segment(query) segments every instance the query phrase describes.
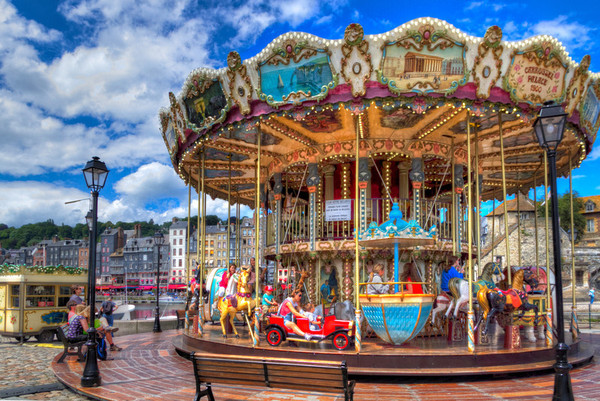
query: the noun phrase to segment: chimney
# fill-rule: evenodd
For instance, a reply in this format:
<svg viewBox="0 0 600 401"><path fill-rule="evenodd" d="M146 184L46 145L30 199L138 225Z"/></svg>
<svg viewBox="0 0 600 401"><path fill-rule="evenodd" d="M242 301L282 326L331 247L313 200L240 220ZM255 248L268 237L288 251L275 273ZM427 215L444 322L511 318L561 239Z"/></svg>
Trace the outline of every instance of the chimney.
<svg viewBox="0 0 600 401"><path fill-rule="evenodd" d="M54 237L53 235L52 241L53 243L57 243L58 241L58 237L56 234Z"/></svg>
<svg viewBox="0 0 600 401"><path fill-rule="evenodd" d="M142 236L141 229L141 224L136 224L134 227L134 237L139 238L143 237Z"/></svg>

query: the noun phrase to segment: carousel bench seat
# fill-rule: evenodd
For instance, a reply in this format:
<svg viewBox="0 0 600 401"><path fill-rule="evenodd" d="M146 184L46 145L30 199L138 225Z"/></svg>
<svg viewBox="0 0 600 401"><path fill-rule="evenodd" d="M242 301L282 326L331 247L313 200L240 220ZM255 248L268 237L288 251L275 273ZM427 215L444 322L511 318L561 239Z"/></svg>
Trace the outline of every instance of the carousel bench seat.
<svg viewBox="0 0 600 401"><path fill-rule="evenodd" d="M346 401L352 400L355 382L348 380L348 376L346 362L312 361L292 361L288 362L267 360L259 357L232 356L212 354L197 354L193 351L189 356L193 364L196 384L196 393L195 400L198 401L206 395L210 401L214 401L211 385L215 383L221 383L245 386L293 389L318 392L343 394Z"/></svg>

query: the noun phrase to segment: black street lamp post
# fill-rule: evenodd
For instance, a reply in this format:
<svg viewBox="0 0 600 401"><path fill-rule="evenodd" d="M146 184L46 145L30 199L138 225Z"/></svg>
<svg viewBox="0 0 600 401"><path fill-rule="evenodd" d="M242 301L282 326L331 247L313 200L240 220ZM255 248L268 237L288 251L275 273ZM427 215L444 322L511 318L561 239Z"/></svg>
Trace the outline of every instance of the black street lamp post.
<svg viewBox="0 0 600 401"><path fill-rule="evenodd" d="M163 232L157 231L154 236L154 243L157 247L157 258L156 283L156 299L155 318L153 332L157 333L162 331L160 326L159 293L160 275L161 253L161 248L164 242L164 237Z"/></svg>
<svg viewBox="0 0 600 401"><path fill-rule="evenodd" d="M90 230L89 247L88 280L88 295L87 300L91 310L90 317L90 327L88 331L87 352L86 361L81 380L82 387L92 387L101 385L101 379L98 367L97 354L96 329L94 328L95 308L96 255L97 219L98 198L99 192L104 186L109 171L104 163L97 157L93 157L91 161L88 161L83 170L84 177L87 185L91 191L92 199L92 210L85 216Z"/></svg>
<svg viewBox="0 0 600 401"><path fill-rule="evenodd" d="M567 356L569 348L564 338L563 294L560 237L560 231L558 209L556 151L562 139L567 115L560 105L556 105L552 102L547 102L541 109L539 115L534 124L534 130L541 147L546 151L549 165L551 194L553 245L553 252L556 282L556 310L558 343L556 347L555 379L553 400L574 400L569 370L573 367L568 363Z"/></svg>

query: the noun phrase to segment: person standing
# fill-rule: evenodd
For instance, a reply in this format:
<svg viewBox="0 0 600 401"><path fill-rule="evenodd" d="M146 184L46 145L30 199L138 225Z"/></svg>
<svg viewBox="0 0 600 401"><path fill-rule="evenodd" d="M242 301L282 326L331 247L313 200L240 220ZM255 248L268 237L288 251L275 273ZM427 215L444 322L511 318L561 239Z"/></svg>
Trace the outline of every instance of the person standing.
<svg viewBox="0 0 600 401"><path fill-rule="evenodd" d="M118 307L113 301L113 300L112 296L110 296L101 304L100 312L101 312L103 317L107 320L109 326L112 327L114 322L113 313Z"/></svg>
<svg viewBox="0 0 600 401"><path fill-rule="evenodd" d="M589 291L588 296L589 294L590 300L590 305L594 303L595 293L595 289L592 287Z"/></svg>
<svg viewBox="0 0 600 401"><path fill-rule="evenodd" d="M74 301L77 305L85 303L81 297L81 295L83 291L83 287L79 285L75 284L71 286L71 290L72 294L69 300Z"/></svg>

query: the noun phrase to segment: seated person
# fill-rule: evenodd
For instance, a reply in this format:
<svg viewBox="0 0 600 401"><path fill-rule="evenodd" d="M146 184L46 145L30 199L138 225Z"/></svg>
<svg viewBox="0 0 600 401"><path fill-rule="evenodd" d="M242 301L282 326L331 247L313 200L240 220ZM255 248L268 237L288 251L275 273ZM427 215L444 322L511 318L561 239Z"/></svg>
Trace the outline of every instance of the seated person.
<svg viewBox="0 0 600 401"><path fill-rule="evenodd" d="M94 326L96 329L99 336L105 336L106 339L110 346L110 351L119 351L123 348L116 346L113 340L112 333L113 330L105 330L100 320L101 319L94 318ZM89 306L84 308L81 313L86 319L90 319L90 310ZM76 307L79 311L80 306Z"/></svg>
<svg viewBox="0 0 600 401"><path fill-rule="evenodd" d="M400 282L416 282L423 281L419 278L419 274L416 267L414 263L409 262L404 264L403 268L403 272L400 278ZM421 284L405 284L406 292L414 294L423 294L423 289Z"/></svg>
<svg viewBox="0 0 600 401"><path fill-rule="evenodd" d="M68 318L67 322L69 322L76 314L76 309L77 303L73 300L69 300L66 305L66 307L68 310Z"/></svg>
<svg viewBox="0 0 600 401"><path fill-rule="evenodd" d="M441 290L443 291L451 297L452 297L448 286L450 278L457 278L464 279L464 271L460 264L460 258L453 256L449 256L449 265L444 268L441 275Z"/></svg>
<svg viewBox="0 0 600 401"><path fill-rule="evenodd" d="M389 284L382 284L383 282L384 268L382 264L378 264L373 267L373 273L371 277L367 286L367 294L387 294L389 291Z"/></svg>
<svg viewBox="0 0 600 401"><path fill-rule="evenodd" d="M67 339L73 342L85 341L88 337L87 335L87 331L89 328L88 322L83 314L85 307L83 304L79 304L76 308L75 314L69 319L69 328L66 334Z"/></svg>
<svg viewBox="0 0 600 401"><path fill-rule="evenodd" d="M303 337L309 342L311 338L309 334L305 333L298 327L294 321L294 318L299 318L306 317L298 311L299 307L299 303L302 297L302 290L295 292L292 297L289 297L284 300L280 306L278 314L284 318L284 323L286 327L290 329L296 334Z"/></svg>
<svg viewBox="0 0 600 401"><path fill-rule="evenodd" d="M318 315L315 314L315 307L312 303L308 302L310 303L305 304L303 308L302 314L306 317L307 317L310 323L310 328L312 331L316 331L321 329L321 328L319 324L322 319L322 317Z"/></svg>
<svg viewBox="0 0 600 401"><path fill-rule="evenodd" d="M271 285L267 285L266 287L265 285L265 292L262 298L262 313L265 314L269 311L270 308L279 306L278 305L278 304L274 299L273 291L273 287Z"/></svg>

